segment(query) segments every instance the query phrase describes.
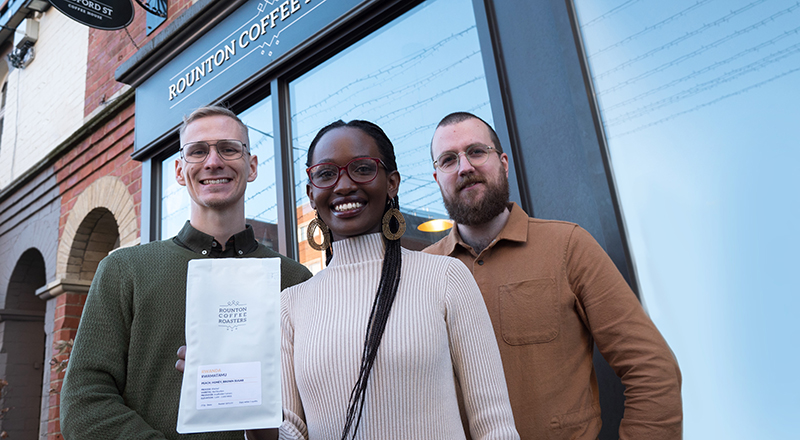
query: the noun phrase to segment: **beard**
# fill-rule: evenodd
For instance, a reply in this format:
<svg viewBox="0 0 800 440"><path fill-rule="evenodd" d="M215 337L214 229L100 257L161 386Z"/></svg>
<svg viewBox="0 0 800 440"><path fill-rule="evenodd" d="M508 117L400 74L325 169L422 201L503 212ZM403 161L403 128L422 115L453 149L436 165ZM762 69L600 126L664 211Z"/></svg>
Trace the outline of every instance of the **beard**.
<svg viewBox="0 0 800 440"><path fill-rule="evenodd" d="M444 205L450 216L456 223L468 226L480 225L490 221L502 213L508 207L509 193L508 180L500 173L496 182L491 182L479 175L469 174L457 183L455 195L451 198L443 194ZM460 194L463 188L474 183L484 183L486 190L482 197L475 200L467 200Z"/></svg>

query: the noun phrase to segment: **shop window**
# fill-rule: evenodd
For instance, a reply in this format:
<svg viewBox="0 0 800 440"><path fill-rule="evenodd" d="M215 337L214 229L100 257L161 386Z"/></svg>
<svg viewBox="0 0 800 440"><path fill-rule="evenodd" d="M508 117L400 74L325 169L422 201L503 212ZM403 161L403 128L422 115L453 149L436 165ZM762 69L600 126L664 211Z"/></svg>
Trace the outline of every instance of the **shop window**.
<svg viewBox="0 0 800 440"><path fill-rule="evenodd" d="M682 369L685 439L730 438L787 438L797 434L792 419L800 410L795 349L795 311L800 304L792 277L781 276L795 271L798 234L781 225L797 218L800 150L797 146L800 93L800 4L793 0L758 0L642 2L617 0L573 0L634 260L637 268L643 303L674 351ZM769 374L760 373L768 364Z"/></svg>
<svg viewBox="0 0 800 440"><path fill-rule="evenodd" d="M258 156L258 176L255 181L248 184L245 196L245 214L247 221L253 228L258 241L273 249L278 249L278 221L273 128L272 106L271 97L267 98L238 115L248 127L251 154ZM161 239L165 239L176 235L190 217L190 199L187 191L175 181L175 160L179 158L179 152L162 162Z"/></svg>
<svg viewBox="0 0 800 440"><path fill-rule="evenodd" d="M297 223L301 232L314 216L306 195L306 152L311 141L319 129L336 120L364 119L378 124L392 140L402 180L399 193L400 207L407 221L407 229L402 245L415 249L421 249L446 235L449 231L421 232L416 227L430 219L448 219L438 187L432 176L433 168L430 153L430 141L437 122L452 111L467 111L477 114L492 125L492 114L472 4L471 0L432 0L418 6L290 83L291 116ZM300 234L299 260L309 267L324 267L324 254L312 250L305 241L305 234Z"/></svg>

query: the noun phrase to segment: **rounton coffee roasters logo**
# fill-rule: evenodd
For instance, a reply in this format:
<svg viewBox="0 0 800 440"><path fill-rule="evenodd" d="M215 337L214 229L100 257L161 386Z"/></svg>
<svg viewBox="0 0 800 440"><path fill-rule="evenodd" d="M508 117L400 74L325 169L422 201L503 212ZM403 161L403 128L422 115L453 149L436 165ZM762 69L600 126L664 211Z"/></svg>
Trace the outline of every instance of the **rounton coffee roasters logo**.
<svg viewBox="0 0 800 440"><path fill-rule="evenodd" d="M218 326L227 328L230 331L234 331L238 328L247 324L247 304L237 302L239 301L231 300L227 304L219 306L218 321Z"/></svg>

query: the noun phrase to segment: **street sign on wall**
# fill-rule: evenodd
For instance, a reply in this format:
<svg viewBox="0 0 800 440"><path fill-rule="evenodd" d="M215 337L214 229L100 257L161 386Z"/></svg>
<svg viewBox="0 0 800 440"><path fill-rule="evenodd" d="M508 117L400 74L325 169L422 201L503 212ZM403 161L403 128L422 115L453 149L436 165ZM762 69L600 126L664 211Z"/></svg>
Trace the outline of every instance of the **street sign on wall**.
<svg viewBox="0 0 800 440"><path fill-rule="evenodd" d="M104 0L100 1L92 0L49 0L50 4L62 13L72 19L80 23L93 28L104 30L117 30L125 27L133 21L134 14L133 5L131 0Z"/></svg>

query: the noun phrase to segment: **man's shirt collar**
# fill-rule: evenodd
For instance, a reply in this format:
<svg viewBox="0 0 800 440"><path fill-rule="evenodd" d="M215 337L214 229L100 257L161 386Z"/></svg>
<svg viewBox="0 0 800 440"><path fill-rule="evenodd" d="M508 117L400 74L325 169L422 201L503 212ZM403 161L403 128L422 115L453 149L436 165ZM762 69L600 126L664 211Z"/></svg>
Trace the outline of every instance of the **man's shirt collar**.
<svg viewBox="0 0 800 440"><path fill-rule="evenodd" d="M496 241L505 240L519 242L523 243L527 241L529 219L528 215L520 206L513 202L510 203L510 215L506 224L496 238Z"/></svg>
<svg viewBox="0 0 800 440"><path fill-rule="evenodd" d="M246 224L246 228L230 237L225 244L224 252L220 243L215 240L213 236L204 233L194 228L188 220L183 228L172 240L177 244L196 253L216 258L220 258L235 257L248 254L255 251L258 247L252 227Z"/></svg>

